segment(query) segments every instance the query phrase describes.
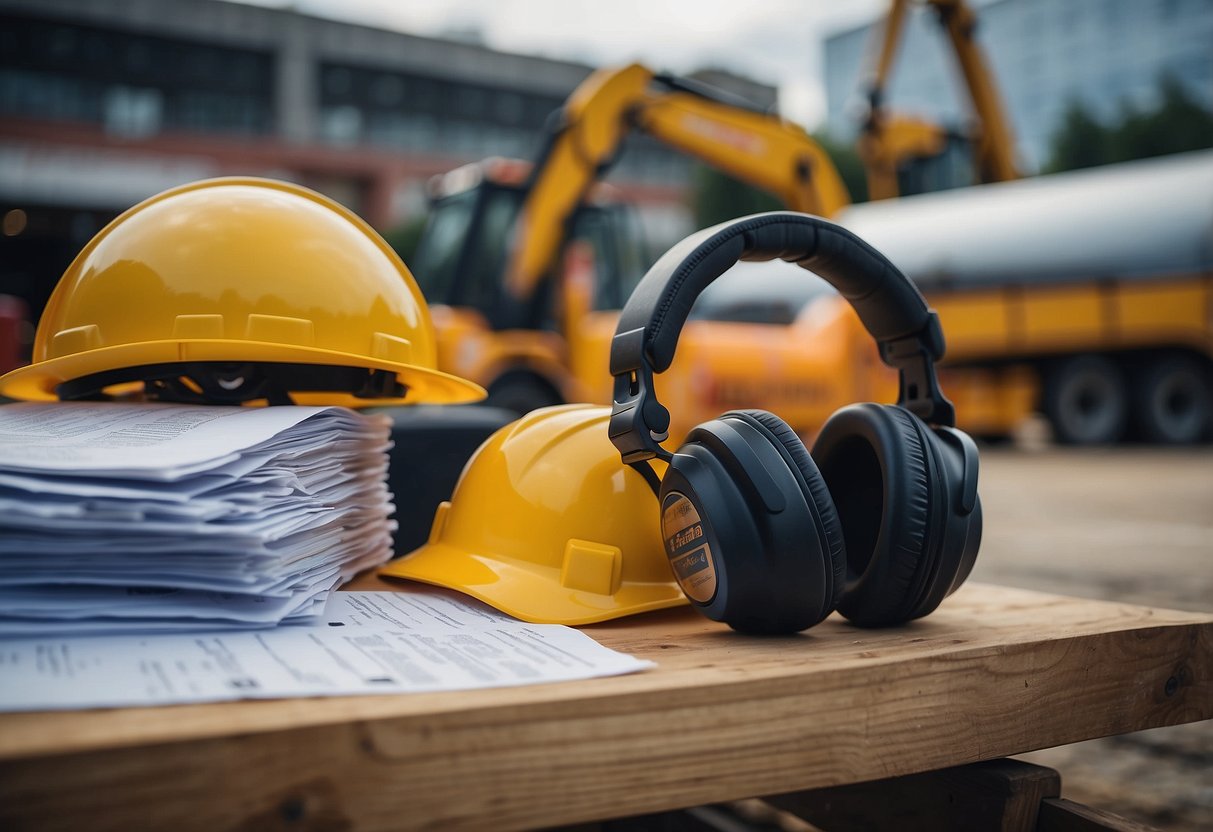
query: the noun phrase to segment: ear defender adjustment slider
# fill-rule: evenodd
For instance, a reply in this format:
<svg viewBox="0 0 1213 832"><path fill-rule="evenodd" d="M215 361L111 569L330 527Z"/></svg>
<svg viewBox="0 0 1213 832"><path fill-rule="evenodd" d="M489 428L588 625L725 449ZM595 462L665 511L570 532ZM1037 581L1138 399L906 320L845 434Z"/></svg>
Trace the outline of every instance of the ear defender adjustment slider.
<svg viewBox="0 0 1213 832"><path fill-rule="evenodd" d="M652 391L652 372L646 362L641 362L641 366L615 375L612 411L608 428L609 437L621 454L623 461L630 465L657 457L668 461L672 455L659 444L667 438L670 421L669 411L658 401Z"/></svg>
<svg viewBox="0 0 1213 832"><path fill-rule="evenodd" d="M946 426L955 426L955 407L944 395L938 382L934 363L944 355L944 339L937 314L932 310L925 326L918 333L878 343L884 364L899 370L899 395L897 403L928 423Z"/></svg>

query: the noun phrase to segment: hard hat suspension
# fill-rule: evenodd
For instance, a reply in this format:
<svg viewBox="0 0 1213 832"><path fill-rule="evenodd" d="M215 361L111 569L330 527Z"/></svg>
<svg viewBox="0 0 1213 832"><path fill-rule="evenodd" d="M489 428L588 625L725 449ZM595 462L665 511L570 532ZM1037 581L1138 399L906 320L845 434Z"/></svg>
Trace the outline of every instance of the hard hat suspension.
<svg viewBox="0 0 1213 832"><path fill-rule="evenodd" d="M264 399L269 405L290 405L295 403L290 392L344 392L361 399L403 398L407 390L392 371L351 367L271 362L177 362L132 367L100 372L63 382L56 387L57 394L63 401L106 400L116 397L106 391L113 386L140 382L144 384L140 398L151 401L219 405L235 405Z"/></svg>

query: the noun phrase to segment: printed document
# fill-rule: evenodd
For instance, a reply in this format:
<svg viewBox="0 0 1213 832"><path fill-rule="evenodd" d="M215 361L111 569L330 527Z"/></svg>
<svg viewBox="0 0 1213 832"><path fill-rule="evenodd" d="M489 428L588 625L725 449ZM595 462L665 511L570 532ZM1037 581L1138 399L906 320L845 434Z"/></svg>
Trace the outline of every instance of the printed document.
<svg viewBox="0 0 1213 832"><path fill-rule="evenodd" d="M15 711L175 704L226 700L463 690L582 679L636 672L654 665L608 649L577 630L560 625L536 625L516 621L480 603L442 590L423 588L405 592L337 592L321 623L242 632L104 636L50 636L0 641L0 710Z"/></svg>

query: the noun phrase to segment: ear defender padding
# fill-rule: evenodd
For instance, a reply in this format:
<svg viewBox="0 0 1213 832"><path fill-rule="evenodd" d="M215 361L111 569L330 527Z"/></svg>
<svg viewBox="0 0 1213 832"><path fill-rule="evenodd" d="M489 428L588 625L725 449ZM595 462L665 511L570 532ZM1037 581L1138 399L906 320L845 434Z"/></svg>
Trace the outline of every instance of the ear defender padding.
<svg viewBox="0 0 1213 832"><path fill-rule="evenodd" d="M897 406L864 403L849 406L835 413L823 428L811 452L835 501L847 549L847 582L839 611L854 623L864 626L881 626L904 622L930 611L922 606L938 567L938 553L944 529L938 529L939 503L947 497L925 433L911 414Z"/></svg>
<svg viewBox="0 0 1213 832"><path fill-rule="evenodd" d="M769 432L773 440L786 451L796 473L807 503L815 509L821 524L821 532L826 542L826 550L832 582L828 595L830 611L837 608L841 600L846 580L846 555L843 532L831 494L814 460L796 432L781 418L767 411L756 409L748 409L731 412L725 415L741 415L752 419Z"/></svg>
<svg viewBox="0 0 1213 832"><path fill-rule="evenodd" d="M828 491L802 445L798 463L787 447L795 436L788 428L778 437L768 426L775 417L764 413L765 421L745 412L730 412L695 427L674 455L661 481L662 530L667 554L676 577L685 594L703 614L745 633L793 633L817 624L834 610L842 585L840 564L846 561L841 531Z"/></svg>

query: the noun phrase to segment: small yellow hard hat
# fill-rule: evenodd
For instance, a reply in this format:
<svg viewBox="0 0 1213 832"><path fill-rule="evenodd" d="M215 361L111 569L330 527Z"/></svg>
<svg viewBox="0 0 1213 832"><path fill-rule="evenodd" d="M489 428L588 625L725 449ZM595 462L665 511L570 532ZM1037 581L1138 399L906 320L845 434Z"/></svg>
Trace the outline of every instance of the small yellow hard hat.
<svg viewBox="0 0 1213 832"><path fill-rule="evenodd" d="M0 377L0 394L21 399L86 398L176 384L177 394L205 396L190 369L227 367L231 377L217 376L216 393L246 382L247 366L270 378L265 383L295 403L355 406L420 402L449 403L481 399L485 392L475 384L436 370L436 339L426 303L406 266L382 238L358 216L320 194L293 184L258 178L222 178L196 182L165 191L129 209L100 231L75 258L54 290L37 328L32 363ZM260 399L251 392L233 402Z"/></svg>
<svg viewBox="0 0 1213 832"><path fill-rule="evenodd" d="M656 498L641 475L623 464L606 431L611 408L586 405L564 405L536 410L498 431L482 445L468 463L449 502L443 503L435 516L428 543L411 554L380 569L380 575L408 578L461 591L516 617L530 622L580 625L687 603L670 569L662 541Z"/></svg>

